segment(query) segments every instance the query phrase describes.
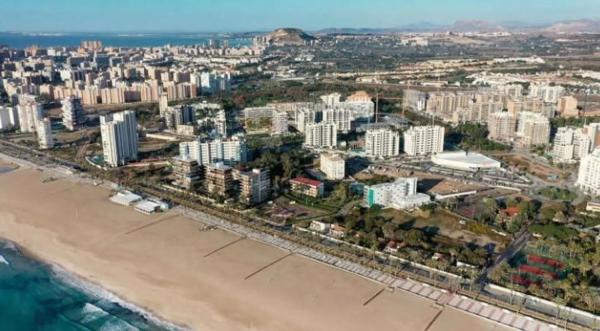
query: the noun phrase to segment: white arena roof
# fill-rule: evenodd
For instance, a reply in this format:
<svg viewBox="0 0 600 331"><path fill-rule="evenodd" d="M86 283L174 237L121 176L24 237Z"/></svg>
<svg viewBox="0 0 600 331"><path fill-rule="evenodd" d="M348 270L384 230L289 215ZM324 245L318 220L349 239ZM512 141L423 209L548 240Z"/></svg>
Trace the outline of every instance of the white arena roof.
<svg viewBox="0 0 600 331"><path fill-rule="evenodd" d="M460 170L473 171L480 169L500 169L502 163L479 153L471 152L459 151L457 152L449 152L439 153L432 156L431 161L436 165L448 168Z"/></svg>

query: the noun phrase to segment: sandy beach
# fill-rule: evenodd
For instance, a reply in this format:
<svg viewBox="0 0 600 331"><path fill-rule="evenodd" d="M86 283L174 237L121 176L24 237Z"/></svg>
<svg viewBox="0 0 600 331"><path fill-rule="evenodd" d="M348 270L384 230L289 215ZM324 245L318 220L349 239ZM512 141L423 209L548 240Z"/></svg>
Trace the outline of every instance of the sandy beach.
<svg viewBox="0 0 600 331"><path fill-rule="evenodd" d="M202 224L179 215L173 211L148 216L109 202L109 190L63 179L43 182L44 174L37 170L21 168L0 175L0 236L15 242L45 261L62 266L66 270L96 283L123 298L152 312L162 318L195 330L343 330L347 331L382 330L484 330L510 330L496 324L451 308L443 308L426 299L398 290L393 292L386 290L365 306L365 302L384 287L365 279L255 241L244 239L223 230L205 231ZM278 261L262 271L255 273L274 261Z"/></svg>

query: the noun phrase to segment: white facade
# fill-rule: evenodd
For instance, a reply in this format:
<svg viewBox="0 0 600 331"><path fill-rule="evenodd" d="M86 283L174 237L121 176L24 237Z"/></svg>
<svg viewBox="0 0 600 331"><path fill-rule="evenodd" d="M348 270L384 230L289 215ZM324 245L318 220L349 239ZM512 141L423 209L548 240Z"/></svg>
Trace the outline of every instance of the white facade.
<svg viewBox="0 0 600 331"><path fill-rule="evenodd" d="M286 112L284 111L277 111L276 109L273 113L271 129L271 134L277 135L278 134L283 134L288 133L288 116Z"/></svg>
<svg viewBox="0 0 600 331"><path fill-rule="evenodd" d="M340 103L341 95L342 94L336 93L330 93L332 94L324 95L320 97L323 102L324 103L329 107L335 107Z"/></svg>
<svg viewBox="0 0 600 331"><path fill-rule="evenodd" d="M521 146L526 146L543 145L548 144L550 135L550 124L548 118L540 114L531 112L521 112L518 114L517 135L520 139Z"/></svg>
<svg viewBox="0 0 600 331"><path fill-rule="evenodd" d="M137 122L135 112L130 110L107 115L100 117L100 126L104 158L105 163L112 167L117 167L137 159L138 147Z"/></svg>
<svg viewBox="0 0 600 331"><path fill-rule="evenodd" d="M427 203L431 200L429 196L421 193L417 193L417 178L413 177L408 178L398 178L395 182L389 183L384 183L371 186L366 186L364 190L364 196L365 204L369 207L376 205L398 209L410 209Z"/></svg>
<svg viewBox="0 0 600 331"><path fill-rule="evenodd" d="M400 153L400 133L390 128L370 128L366 130L365 139L365 151L367 156L372 157L389 157L398 156Z"/></svg>
<svg viewBox="0 0 600 331"><path fill-rule="evenodd" d="M348 133L351 129L351 116L350 111L346 108L341 108L335 107L337 108L328 108L323 111L323 122L335 124L339 132Z"/></svg>
<svg viewBox="0 0 600 331"><path fill-rule="evenodd" d="M324 153L320 155L320 169L327 177L327 179L334 180L342 180L345 176L345 160L340 156L336 154Z"/></svg>
<svg viewBox="0 0 600 331"><path fill-rule="evenodd" d="M221 136L222 137L227 137L227 124L226 115L224 110L219 110L216 117L215 122L215 128L217 135Z"/></svg>
<svg viewBox="0 0 600 331"><path fill-rule="evenodd" d="M241 136L234 136L228 139L216 139L207 141L203 141L199 138L190 142L183 142L179 144L180 153L180 157L185 158L189 158L197 161L199 165L205 165L218 162L223 162L229 164L245 162L247 158L247 148L245 139Z"/></svg>
<svg viewBox="0 0 600 331"><path fill-rule="evenodd" d="M562 127L557 130L553 144L552 154L554 162L561 163L570 163L582 158L590 153L592 142L589 136L585 134L581 128Z"/></svg>
<svg viewBox="0 0 600 331"><path fill-rule="evenodd" d="M19 126L18 116L15 108L9 107L0 106L0 132L3 131L11 130Z"/></svg>
<svg viewBox="0 0 600 331"><path fill-rule="evenodd" d="M591 149L596 149L594 148L600 147L600 123L590 123L590 124L584 127L583 130L586 135L590 138L591 142Z"/></svg>
<svg viewBox="0 0 600 331"><path fill-rule="evenodd" d="M36 132L36 123L43 118L43 108L41 104L36 102L27 101L22 103L17 106L19 122L21 132L25 133Z"/></svg>
<svg viewBox="0 0 600 331"><path fill-rule="evenodd" d="M71 98L66 98L61 101L62 105L62 110L63 124L67 130L73 131L74 130L83 124L84 118L85 117L83 108L81 103L81 99L73 97L69 97Z"/></svg>
<svg viewBox="0 0 600 331"><path fill-rule="evenodd" d="M600 196L600 148L596 148L593 153L588 155L582 159L579 169L578 178L576 184L581 190L588 194L595 196Z"/></svg>
<svg viewBox="0 0 600 331"><path fill-rule="evenodd" d="M194 108L188 105L180 105L178 106L168 107L163 113L163 115L167 129L172 130L176 130L178 126L196 122L196 113Z"/></svg>
<svg viewBox="0 0 600 331"><path fill-rule="evenodd" d="M49 118L45 118L40 120L36 123L36 130L38 139L39 149L50 149L54 147L54 139L52 133L51 122Z"/></svg>
<svg viewBox="0 0 600 331"><path fill-rule="evenodd" d="M325 123L319 123L315 124L310 124L306 126L305 131L305 146L319 147L324 148L332 148L337 146L337 128L335 124Z"/></svg>
<svg viewBox="0 0 600 331"><path fill-rule="evenodd" d="M443 152L444 144L444 134L445 130L444 127L438 126L416 126L418 127L413 127L404 132L404 151L410 156L435 154Z"/></svg>
<svg viewBox="0 0 600 331"><path fill-rule="evenodd" d="M297 111L296 116L296 125L298 131L304 133L307 125L314 124L320 121L319 112L313 109L307 108L302 108Z"/></svg>
<svg viewBox="0 0 600 331"><path fill-rule="evenodd" d="M480 169L501 169L501 163L484 155L473 152L458 151L456 152L445 152L432 155L431 160L436 165L448 168L466 171L476 171Z"/></svg>
<svg viewBox="0 0 600 331"><path fill-rule="evenodd" d="M542 85L532 84L529 88L529 97L533 98L537 98L549 103L557 103L564 91L564 88L561 86L551 86L546 84Z"/></svg>

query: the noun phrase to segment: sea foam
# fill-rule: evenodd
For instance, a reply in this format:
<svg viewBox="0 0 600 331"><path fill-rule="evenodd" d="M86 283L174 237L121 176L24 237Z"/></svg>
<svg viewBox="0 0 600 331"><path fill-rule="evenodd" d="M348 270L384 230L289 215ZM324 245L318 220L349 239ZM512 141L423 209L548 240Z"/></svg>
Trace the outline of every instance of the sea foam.
<svg viewBox="0 0 600 331"><path fill-rule="evenodd" d="M10 265L9 264L9 262L3 257L5 256L0 255L0 264Z"/></svg>
<svg viewBox="0 0 600 331"><path fill-rule="evenodd" d="M136 313L142 316L153 323L172 331L188 331L189 329L184 328L173 323L164 320L156 316L144 309L132 303L125 301L113 293L102 287L85 280L71 273L56 265L50 265L53 272L59 280L70 285L91 296L112 302L120 306ZM106 330L124 330L119 328L113 329L109 329L112 327L118 326L116 321L106 324ZM122 327L128 326L132 329L123 329L126 330L138 330L137 329L124 321L120 320L128 325L121 324ZM105 326L103 325L101 330L105 330ZM89 307L87 309L93 309L95 308Z"/></svg>

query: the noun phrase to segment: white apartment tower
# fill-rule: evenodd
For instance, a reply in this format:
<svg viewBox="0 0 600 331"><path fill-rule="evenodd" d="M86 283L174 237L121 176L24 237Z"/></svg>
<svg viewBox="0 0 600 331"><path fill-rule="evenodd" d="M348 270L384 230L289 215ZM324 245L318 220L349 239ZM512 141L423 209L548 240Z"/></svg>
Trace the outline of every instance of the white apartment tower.
<svg viewBox="0 0 600 331"><path fill-rule="evenodd" d="M305 146L308 146L324 148L332 148L337 146L337 128L335 124L327 123L321 122L323 123L311 124L307 125L305 129Z"/></svg>
<svg viewBox="0 0 600 331"><path fill-rule="evenodd" d="M24 133L30 133L36 131L36 123L43 118L43 108L41 104L37 102L29 100L27 100L17 105L19 123L20 127L20 131Z"/></svg>
<svg viewBox="0 0 600 331"><path fill-rule="evenodd" d="M247 147L245 139L241 136L234 136L227 139L217 139L204 141L199 138L193 141L187 142L183 142L179 144L180 154L180 158L189 158L197 161L199 165L207 165L212 163L221 162L232 164L242 162L246 162L247 158Z"/></svg>
<svg viewBox="0 0 600 331"><path fill-rule="evenodd" d="M400 133L388 127L375 127L373 128L368 128L365 135L365 151L367 156L372 157L389 157L398 156L400 153Z"/></svg>
<svg viewBox="0 0 600 331"><path fill-rule="evenodd" d="M443 152L444 146L444 135L445 131L444 127L438 126L419 126L411 128L404 133L404 150L407 154L412 156L421 155L437 154L438 153Z"/></svg>
<svg viewBox="0 0 600 331"><path fill-rule="evenodd" d="M15 108L11 107L0 106L0 132L14 129L19 125L19 121L17 113Z"/></svg>
<svg viewBox="0 0 600 331"><path fill-rule="evenodd" d="M327 179L334 180L342 180L345 176L345 160L341 156L337 154L324 153L320 155L320 169L327 177Z"/></svg>
<svg viewBox="0 0 600 331"><path fill-rule="evenodd" d="M336 107L334 108L328 108L323 111L323 122L331 123L336 124L337 129L339 132L348 133L351 129L351 114L349 108L342 108Z"/></svg>
<svg viewBox="0 0 600 331"><path fill-rule="evenodd" d="M45 118L40 120L36 122L36 130L38 139L39 149L50 149L54 147L54 139L52 133L51 122L49 118Z"/></svg>
<svg viewBox="0 0 600 331"><path fill-rule="evenodd" d="M222 110L219 110L216 116L215 122L214 124L217 135L221 136L222 137L227 137L227 123L225 111L221 109Z"/></svg>
<svg viewBox="0 0 600 331"><path fill-rule="evenodd" d="M517 135L520 139L520 144L523 146L531 146L548 144L550 135L550 124L548 118L538 113L526 112L519 112L518 117Z"/></svg>
<svg viewBox="0 0 600 331"><path fill-rule="evenodd" d="M168 98L167 94L161 94L159 98L159 116L163 117L163 116L165 112L168 108L169 107L168 102Z"/></svg>
<svg viewBox="0 0 600 331"><path fill-rule="evenodd" d="M137 159L138 147L137 122L135 112L130 110L122 112L106 115L100 117L100 123L104 160L109 166L114 167L125 165L126 163Z"/></svg>
<svg viewBox="0 0 600 331"><path fill-rule="evenodd" d="M558 129L554 139L552 154L554 162L561 163L571 163L588 155L591 149L592 142L589 136L585 134L581 128L563 127Z"/></svg>
<svg viewBox="0 0 600 331"><path fill-rule="evenodd" d="M510 141L514 137L517 121L516 116L510 113L506 112L497 112L489 115L488 119L488 123L489 139L500 141Z"/></svg>
<svg viewBox="0 0 600 331"><path fill-rule="evenodd" d="M284 134L288 132L288 116L286 112L284 111L280 111L274 110L273 113L271 121L271 134L276 135L280 134Z"/></svg>
<svg viewBox="0 0 600 331"><path fill-rule="evenodd" d="M596 148L593 152L582 159L579 169L578 178L576 184L582 191L593 196L600 196L600 148Z"/></svg>
<svg viewBox="0 0 600 331"><path fill-rule="evenodd" d="M83 108L81 102L80 98L73 97L69 97L62 100L62 110L63 124L67 130L73 131L82 125L85 117Z"/></svg>

